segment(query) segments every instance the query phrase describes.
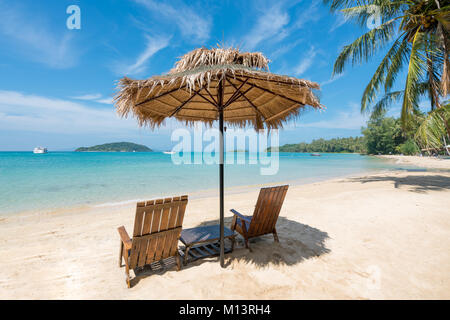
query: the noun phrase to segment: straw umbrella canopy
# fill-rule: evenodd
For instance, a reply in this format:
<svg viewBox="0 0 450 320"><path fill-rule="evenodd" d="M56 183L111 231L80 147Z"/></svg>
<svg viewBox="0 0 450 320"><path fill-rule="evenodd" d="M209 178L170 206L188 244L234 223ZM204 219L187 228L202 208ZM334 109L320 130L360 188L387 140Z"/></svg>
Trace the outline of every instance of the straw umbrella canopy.
<svg viewBox="0 0 450 320"><path fill-rule="evenodd" d="M323 108L313 90L320 89L317 83L292 77L270 73L268 69L269 60L260 52L242 52L234 48L219 48L198 48L184 55L176 63L174 68L165 75L155 76L142 80L136 80L125 77L119 80L117 94L114 99L116 108L120 116L125 117L131 114L136 118L140 126L159 127L168 118L173 117L189 126L199 121L212 126L214 121L219 121L220 137L220 244L221 249L220 258L221 266L224 266L224 193L223 138L224 123L239 127L252 126L256 129L273 129L282 128L284 123L299 116L308 106L317 109Z"/></svg>

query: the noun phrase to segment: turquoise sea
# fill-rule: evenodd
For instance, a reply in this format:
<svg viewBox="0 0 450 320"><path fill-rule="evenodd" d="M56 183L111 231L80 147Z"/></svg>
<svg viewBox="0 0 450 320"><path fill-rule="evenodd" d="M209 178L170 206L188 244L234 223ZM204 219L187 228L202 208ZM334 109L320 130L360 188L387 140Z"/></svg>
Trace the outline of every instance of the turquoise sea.
<svg viewBox="0 0 450 320"><path fill-rule="evenodd" d="M179 195L202 190L218 190L218 166L214 164L188 164L176 165L172 162L171 155L157 152L147 153L97 153L51 152L47 154L34 154L30 152L0 152L0 215L31 210L48 210L85 205L102 205L165 196ZM279 153L279 172L274 175L260 175L260 167L268 165L250 164L248 159L257 155L246 154L246 164L225 165L225 187L242 186L290 181L294 183L307 183L364 172L400 169L391 162L372 157L355 154L323 154L319 157L314 157L309 154L295 153ZM227 153L228 158L238 154Z"/></svg>

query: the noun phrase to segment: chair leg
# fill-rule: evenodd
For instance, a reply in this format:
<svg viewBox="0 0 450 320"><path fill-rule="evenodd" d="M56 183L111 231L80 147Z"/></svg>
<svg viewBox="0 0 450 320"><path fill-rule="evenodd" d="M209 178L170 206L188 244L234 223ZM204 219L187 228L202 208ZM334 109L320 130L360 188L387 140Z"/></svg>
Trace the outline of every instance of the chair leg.
<svg viewBox="0 0 450 320"><path fill-rule="evenodd" d="M230 230L231 229L233 231L235 231L237 220L237 218L234 214L231 226Z"/></svg>
<svg viewBox="0 0 450 320"><path fill-rule="evenodd" d="M125 265L125 269L126 279L127 287L130 288L131 286L130 280L129 267L127 262Z"/></svg>
<svg viewBox="0 0 450 320"><path fill-rule="evenodd" d="M275 242L279 242L279 240L275 227L273 230L273 234L274 240Z"/></svg>
<svg viewBox="0 0 450 320"><path fill-rule="evenodd" d="M236 240L234 235L231 239L231 252L233 252L235 246L235 242Z"/></svg>
<svg viewBox="0 0 450 320"><path fill-rule="evenodd" d="M122 260L123 252L124 248L123 243L124 242L120 241L120 245L119 260L119 267L122 267Z"/></svg>
<svg viewBox="0 0 450 320"><path fill-rule="evenodd" d="M187 265L188 261L188 255L190 248L190 246L186 246L184 256L184 265Z"/></svg>
<svg viewBox="0 0 450 320"><path fill-rule="evenodd" d="M130 288L131 286L130 280L130 276L128 256L128 250L125 249L123 252L123 256L125 263L125 272L127 287Z"/></svg>
<svg viewBox="0 0 450 320"><path fill-rule="evenodd" d="M177 271L180 271L181 269L181 257L178 253L175 258L176 258L177 267Z"/></svg>
<svg viewBox="0 0 450 320"><path fill-rule="evenodd" d="M248 240L247 238L244 238L245 242L245 248L250 249L249 245Z"/></svg>

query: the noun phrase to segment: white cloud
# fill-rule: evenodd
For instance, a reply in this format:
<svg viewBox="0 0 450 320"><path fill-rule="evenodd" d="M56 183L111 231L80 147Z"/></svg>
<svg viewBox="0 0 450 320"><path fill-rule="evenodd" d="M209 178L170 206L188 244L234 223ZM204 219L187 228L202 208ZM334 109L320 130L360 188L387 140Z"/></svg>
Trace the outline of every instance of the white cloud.
<svg viewBox="0 0 450 320"><path fill-rule="evenodd" d="M176 25L184 37L200 42L206 41L210 37L211 21L210 17L203 14L199 14L191 8L181 3L177 3L176 7L168 4L151 0L133 0L136 2L144 6L150 11L154 13L156 17L163 18Z"/></svg>
<svg viewBox="0 0 450 320"><path fill-rule="evenodd" d="M87 94L79 96L75 96L71 97L72 99L83 100L94 100L99 99L103 96L101 94L97 93L93 94Z"/></svg>
<svg viewBox="0 0 450 320"><path fill-rule="evenodd" d="M91 101L104 104L113 104L113 99L108 97L104 98L101 93L95 93L91 94L87 94L78 96L73 96L69 98L77 100Z"/></svg>
<svg viewBox="0 0 450 320"><path fill-rule="evenodd" d="M95 109L82 104L60 99L25 94L15 91L0 91L0 126L3 130L20 131L27 131L61 133L111 132L129 131L138 128L136 123L133 119L128 120L120 119L117 115L114 108L106 109Z"/></svg>
<svg viewBox="0 0 450 320"><path fill-rule="evenodd" d="M338 15L334 23L330 29L330 33L341 27L343 25L349 20L349 17L342 14L338 14Z"/></svg>
<svg viewBox="0 0 450 320"><path fill-rule="evenodd" d="M360 106L356 103L349 103L349 111L345 111L339 112L337 116L329 120L325 120L314 122L302 124L299 126L304 127L324 128L333 129L359 129L363 126L365 126L368 119L369 115L360 113Z"/></svg>
<svg viewBox="0 0 450 320"><path fill-rule="evenodd" d="M116 64L115 68L115 72L119 74L134 75L141 73L146 70L146 64L151 57L159 51L165 48L169 45L170 39L169 37L159 37L155 38L155 37L146 36L147 44L145 50L139 55L134 63L126 65L123 63Z"/></svg>
<svg viewBox="0 0 450 320"><path fill-rule="evenodd" d="M113 102L114 102L112 98L101 98L103 99L99 99L95 100L96 102L106 104L113 104Z"/></svg>
<svg viewBox="0 0 450 320"><path fill-rule="evenodd" d="M66 30L62 26L63 33L59 35L55 34L42 18L37 19L34 12L30 15L25 15L9 5L5 6L0 2L0 32L10 47L18 52L27 56L32 60L42 63L54 68L58 68L62 69L71 67L75 65L77 60L77 52L72 45L73 34Z"/></svg>
<svg viewBox="0 0 450 320"><path fill-rule="evenodd" d="M309 51L306 53L304 57L294 69L294 73L298 76L303 74L312 64L314 61L314 59L317 54L317 52L314 47L311 47Z"/></svg>
<svg viewBox="0 0 450 320"><path fill-rule="evenodd" d="M305 26L305 25L308 26L308 23L311 22L318 21L321 17L321 12L319 9L319 1L312 1L309 7L303 10L301 10L300 14L296 17L295 22L293 29L299 29Z"/></svg>
<svg viewBox="0 0 450 320"><path fill-rule="evenodd" d="M340 73L342 74L339 74L330 78L330 79L325 81L321 83L320 84L321 88L322 87L326 85L328 85L336 81L341 78L346 74L344 73Z"/></svg>
<svg viewBox="0 0 450 320"><path fill-rule="evenodd" d="M249 50L253 50L256 46L265 40L278 36L277 41L278 41L287 36L287 32L283 32L283 27L289 23L289 16L287 12L283 11L278 7L272 7L267 10L260 16L255 25L250 31L243 39L244 47Z"/></svg>
<svg viewBox="0 0 450 320"><path fill-rule="evenodd" d="M282 56L300 44L303 40L304 39L299 39L295 41L288 43L285 45L279 47L274 51L270 54L269 58L271 59L275 59L278 57Z"/></svg>

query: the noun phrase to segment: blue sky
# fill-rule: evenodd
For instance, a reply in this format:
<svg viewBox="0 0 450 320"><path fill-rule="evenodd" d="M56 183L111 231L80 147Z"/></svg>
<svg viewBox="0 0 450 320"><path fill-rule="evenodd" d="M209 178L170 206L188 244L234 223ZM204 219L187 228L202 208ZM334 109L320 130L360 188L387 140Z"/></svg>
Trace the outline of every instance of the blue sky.
<svg viewBox="0 0 450 320"><path fill-rule="evenodd" d="M341 15L331 14L321 1L191 1L117 0L77 1L73 0L13 1L0 0L0 124L0 150L29 150L38 145L46 146L51 150L70 150L77 147L117 141L130 141L144 144L159 150L171 148L170 133L178 125L170 121L162 128L152 131L146 128L138 128L134 119L118 119L111 99L115 90L115 81L126 75L135 78L145 78L169 71L178 57L199 46L213 47L219 42L229 46L239 46L242 50L261 51L271 60L270 71L315 81L321 84L321 102L328 108L323 112L311 111L295 122L290 123L280 134L280 143L295 143L320 138L342 137L360 135L360 129L368 118L359 112L361 94L381 56L366 65L347 69L343 75L331 79L332 67L340 49L366 30L344 20ZM77 4L81 10L81 30L69 30L66 26L67 6Z"/></svg>

